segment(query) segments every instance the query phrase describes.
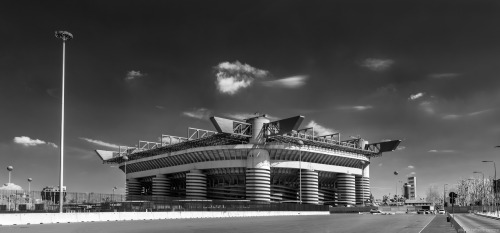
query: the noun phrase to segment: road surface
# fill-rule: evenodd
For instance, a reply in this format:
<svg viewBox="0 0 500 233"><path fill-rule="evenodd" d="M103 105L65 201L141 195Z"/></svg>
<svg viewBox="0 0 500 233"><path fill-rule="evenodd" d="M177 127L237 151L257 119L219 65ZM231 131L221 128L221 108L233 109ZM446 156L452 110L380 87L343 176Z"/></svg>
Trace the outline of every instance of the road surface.
<svg viewBox="0 0 500 233"><path fill-rule="evenodd" d="M185 233L228 233L232 232L251 233L257 232L260 233L270 232L283 233L313 233L317 232L326 233L356 233L360 232L401 233L421 233L428 225L430 227L436 224L428 224L437 216L433 215L406 215L402 214L398 215L372 215L368 214L364 215L348 214L331 214L333 215L313 216L296 216L229 218L207 219L152 220L148 221L95 222L87 223L77 223L13 226L6 226L0 227L0 232L27 233L55 233L59 232L98 233L134 233L138 232L151 233L162 233L166 232ZM436 225L434 229L428 228L426 233L437 233L446 232L440 227ZM446 224L445 229L452 228ZM444 217L442 221L446 221ZM440 221L432 221L439 223Z"/></svg>
<svg viewBox="0 0 500 233"><path fill-rule="evenodd" d="M493 233L496 232L500 233L500 220L492 219L480 216L478 216L474 214L456 214L455 217L456 221L463 227L466 232L472 232L476 233L485 232Z"/></svg>

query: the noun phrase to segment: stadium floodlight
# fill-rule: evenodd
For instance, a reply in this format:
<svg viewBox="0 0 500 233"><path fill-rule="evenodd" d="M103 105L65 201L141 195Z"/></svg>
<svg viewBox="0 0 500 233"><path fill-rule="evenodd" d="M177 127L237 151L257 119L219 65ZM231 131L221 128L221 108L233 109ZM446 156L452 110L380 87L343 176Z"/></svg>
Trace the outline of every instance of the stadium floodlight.
<svg viewBox="0 0 500 233"><path fill-rule="evenodd" d="M7 169L9 173L9 180L8 182L10 185L11 181L11 171L13 170L13 166L8 166Z"/></svg>
<svg viewBox="0 0 500 233"><path fill-rule="evenodd" d="M297 143L300 145L299 150L299 203L302 204L302 184L301 167L301 150L304 143L302 140L298 140Z"/></svg>
<svg viewBox="0 0 500 233"><path fill-rule="evenodd" d="M64 119L65 87L65 42L70 40L74 37L72 34L66 31L55 31L55 37L63 40L63 47L62 70L62 98L61 121L61 134L60 157L60 178L59 193L60 191L59 200L59 212L62 213L63 211L63 202L64 198L63 191L63 174L64 168L63 170L64 160Z"/></svg>

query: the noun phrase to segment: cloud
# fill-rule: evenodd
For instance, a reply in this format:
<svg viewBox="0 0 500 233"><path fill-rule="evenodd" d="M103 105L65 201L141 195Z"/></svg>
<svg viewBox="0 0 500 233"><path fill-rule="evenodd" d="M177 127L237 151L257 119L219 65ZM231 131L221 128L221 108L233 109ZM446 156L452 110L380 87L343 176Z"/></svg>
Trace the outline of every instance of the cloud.
<svg viewBox="0 0 500 233"><path fill-rule="evenodd" d="M191 111L186 111L181 114L184 116L186 116L191 118L202 119L208 119L212 113L211 111L205 108L197 108L199 109L194 109Z"/></svg>
<svg viewBox="0 0 500 233"><path fill-rule="evenodd" d="M321 135L319 136L326 135L332 134L336 132L336 130L322 126L323 125L320 125L314 121L310 121L306 126L306 128L308 128L313 127L314 129L315 135Z"/></svg>
<svg viewBox="0 0 500 233"><path fill-rule="evenodd" d="M243 120L258 116L263 114L258 112L254 113L246 113L241 112L237 113L225 113L221 115L223 115L230 118L236 119ZM279 120L279 118L274 116L268 115L270 114L265 114L267 118L271 120L272 121Z"/></svg>
<svg viewBox="0 0 500 233"><path fill-rule="evenodd" d="M106 142L105 142L98 140L91 139L83 137L80 137L80 139L87 141L87 142L102 146L107 147L114 148L118 148L121 146L119 145L114 144Z"/></svg>
<svg viewBox="0 0 500 233"><path fill-rule="evenodd" d="M472 117L480 115L487 113L491 111L493 111L493 109L486 109L484 110L483 110L467 113L463 115L455 114L448 114L443 116L442 119L447 120L453 120L465 117Z"/></svg>
<svg viewBox="0 0 500 233"><path fill-rule="evenodd" d="M371 109L374 107L370 105L366 105L362 106L363 105L359 105L357 106L342 106L337 109L346 110L353 110L362 111L366 110Z"/></svg>
<svg viewBox="0 0 500 233"><path fill-rule="evenodd" d="M27 147L32 146L45 145L49 145L55 148L59 148L58 147L55 143L50 142L46 142L42 140L38 139L31 139L30 137L24 136L20 136L22 137L14 137L13 141L18 144L20 144Z"/></svg>
<svg viewBox="0 0 500 233"><path fill-rule="evenodd" d="M414 169L415 167L412 165L410 165L406 168L410 169Z"/></svg>
<svg viewBox="0 0 500 233"><path fill-rule="evenodd" d="M255 79L260 79L265 78L270 75L268 71L255 68L247 64L243 64L238 61L233 63L227 62L222 62L213 68L217 71L216 76L216 86L220 93L232 95L236 94L239 90L251 86Z"/></svg>
<svg viewBox="0 0 500 233"><path fill-rule="evenodd" d="M409 175L415 175L417 173L415 172L410 172Z"/></svg>
<svg viewBox="0 0 500 233"><path fill-rule="evenodd" d="M420 98L424 96L426 94L421 92L416 94L410 95L409 99L411 100L415 100Z"/></svg>
<svg viewBox="0 0 500 233"><path fill-rule="evenodd" d="M453 153L457 151L454 150L447 149L443 150L439 150L431 149L433 150L429 150L428 153Z"/></svg>
<svg viewBox="0 0 500 233"><path fill-rule="evenodd" d="M420 108L429 114L433 114L435 113L434 104L432 102L428 101L424 101L419 104Z"/></svg>
<svg viewBox="0 0 500 233"><path fill-rule="evenodd" d="M155 107L158 109L162 110L166 108L164 106L156 105Z"/></svg>
<svg viewBox="0 0 500 233"><path fill-rule="evenodd" d="M262 84L267 87L287 88L298 88L304 85L305 85L305 81L308 79L308 75L298 75L296 76L288 77L280 79L269 81L263 81Z"/></svg>
<svg viewBox="0 0 500 233"><path fill-rule="evenodd" d="M4 184L4 185L0 187L0 190L23 190L22 187L13 183L8 183Z"/></svg>
<svg viewBox="0 0 500 233"><path fill-rule="evenodd" d="M141 71L137 71L131 70L132 71L128 71L126 76L125 79L126 80L128 81L133 80L139 78L145 77L148 74L141 73Z"/></svg>
<svg viewBox="0 0 500 233"><path fill-rule="evenodd" d="M399 146L395 149L398 150L404 150L407 148L404 146Z"/></svg>
<svg viewBox="0 0 500 233"><path fill-rule="evenodd" d="M394 60L388 59L387 59L368 58L364 60L361 65L363 67L365 67L373 71L377 71L378 72L383 71L388 69L394 64Z"/></svg>
<svg viewBox="0 0 500 233"><path fill-rule="evenodd" d="M435 79L452 79L457 77L461 75L457 73L436 73L434 74L430 74L429 77Z"/></svg>
<svg viewBox="0 0 500 233"><path fill-rule="evenodd" d="M379 167L383 166L383 163L379 163L378 165Z"/></svg>
<svg viewBox="0 0 500 233"><path fill-rule="evenodd" d="M397 89L395 85L393 84L388 84L388 85L377 88L377 89L373 95L373 97L379 97L383 96L390 95L397 92Z"/></svg>

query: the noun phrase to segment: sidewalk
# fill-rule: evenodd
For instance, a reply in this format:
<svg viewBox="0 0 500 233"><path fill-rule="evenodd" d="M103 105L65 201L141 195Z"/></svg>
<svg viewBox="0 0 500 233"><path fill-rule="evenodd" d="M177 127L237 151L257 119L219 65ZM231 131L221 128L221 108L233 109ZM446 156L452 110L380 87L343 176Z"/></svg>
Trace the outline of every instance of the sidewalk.
<svg viewBox="0 0 500 233"><path fill-rule="evenodd" d="M456 230L452 227L450 222L447 222L446 217L448 216L444 215L436 215L436 217L420 232L423 233L456 233Z"/></svg>

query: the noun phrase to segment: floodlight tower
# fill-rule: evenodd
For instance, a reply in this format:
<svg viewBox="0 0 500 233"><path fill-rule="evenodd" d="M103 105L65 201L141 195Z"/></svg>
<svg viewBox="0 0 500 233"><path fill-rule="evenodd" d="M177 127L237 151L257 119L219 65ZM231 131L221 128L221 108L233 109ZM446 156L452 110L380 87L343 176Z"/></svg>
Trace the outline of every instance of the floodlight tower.
<svg viewBox="0 0 500 233"><path fill-rule="evenodd" d="M10 185L11 181L11 171L13 170L13 166L8 166L7 169L9 173L9 178L8 182Z"/></svg>
<svg viewBox="0 0 500 233"><path fill-rule="evenodd" d="M31 181L34 179L31 178L26 179L28 180L28 183L29 187L28 185L29 190L28 191L28 195L30 192L30 187Z"/></svg>
<svg viewBox="0 0 500 233"><path fill-rule="evenodd" d="M60 191L59 199L60 197L59 204L59 213L63 213L63 202L64 198L63 191L63 175L64 147L64 108L65 98L64 100L65 94L65 42L70 40L74 37L73 36L72 34L66 31L56 31L55 33L55 37L63 40L63 47L62 70L62 100L61 123L61 134L60 157L60 182L59 193Z"/></svg>

